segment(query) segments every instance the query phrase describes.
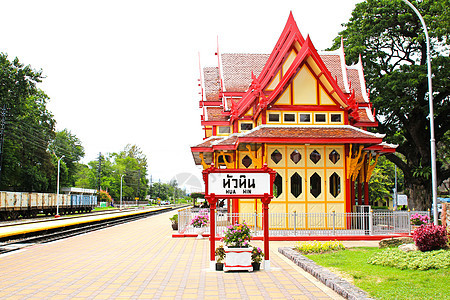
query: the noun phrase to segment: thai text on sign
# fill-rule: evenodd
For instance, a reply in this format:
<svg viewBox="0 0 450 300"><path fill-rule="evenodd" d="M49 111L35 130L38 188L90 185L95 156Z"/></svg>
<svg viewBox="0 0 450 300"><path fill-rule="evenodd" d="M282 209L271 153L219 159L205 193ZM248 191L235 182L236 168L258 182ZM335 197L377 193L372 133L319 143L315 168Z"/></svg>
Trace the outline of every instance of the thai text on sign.
<svg viewBox="0 0 450 300"><path fill-rule="evenodd" d="M266 193L270 194L270 174L266 173L209 173L208 178L209 183L208 192L218 195L262 195Z"/></svg>

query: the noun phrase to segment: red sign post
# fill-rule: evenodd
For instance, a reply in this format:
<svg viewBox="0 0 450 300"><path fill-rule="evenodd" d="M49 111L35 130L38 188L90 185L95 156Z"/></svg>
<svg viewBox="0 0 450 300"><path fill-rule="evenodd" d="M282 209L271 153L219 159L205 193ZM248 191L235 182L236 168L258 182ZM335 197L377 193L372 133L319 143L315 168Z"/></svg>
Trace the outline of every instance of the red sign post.
<svg viewBox="0 0 450 300"><path fill-rule="evenodd" d="M273 197L273 185L275 178L276 172L265 165L260 169L218 169L213 166L203 171L203 177L205 184L205 198L208 202L210 206L210 267L214 270L215 258L215 212L218 199L261 199L263 210L263 236L265 259L265 269L270 269L269 250L269 225L268 216L269 204Z"/></svg>

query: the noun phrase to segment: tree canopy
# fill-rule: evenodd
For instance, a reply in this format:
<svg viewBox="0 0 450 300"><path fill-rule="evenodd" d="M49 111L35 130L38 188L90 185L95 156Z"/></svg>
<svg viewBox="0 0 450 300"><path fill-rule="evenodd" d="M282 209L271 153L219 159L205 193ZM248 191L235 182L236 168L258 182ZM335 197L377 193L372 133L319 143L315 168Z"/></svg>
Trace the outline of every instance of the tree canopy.
<svg viewBox="0 0 450 300"><path fill-rule="evenodd" d="M5 190L31 192L56 192L57 160L64 155L61 165L61 186L74 186L73 176L76 171L77 163L84 155L84 150L78 138L66 129L59 132L55 132L55 121L52 114L47 108L49 97L36 86L43 80L42 70L37 71L20 63L18 58L10 61L6 54L0 53L0 109L6 109L5 126L3 140L1 155L0 189Z"/></svg>
<svg viewBox="0 0 450 300"><path fill-rule="evenodd" d="M42 80L42 71L33 70L30 66L23 66L16 57L13 61L9 60L6 54L0 53L0 109L7 109L2 149L2 165L0 177L0 189L5 190L32 191L48 191L51 187L51 178L55 172L51 155L47 150L50 142L54 136L54 128L55 122L52 114L45 108L49 98L45 93L37 88L36 84Z"/></svg>
<svg viewBox="0 0 450 300"><path fill-rule="evenodd" d="M134 200L135 197L139 197L142 201L147 196L148 182L147 176L148 172L147 160L145 155L137 145L126 145L123 151L115 152L102 156L101 163L100 186L102 190L107 191L115 201L120 199L120 185L122 179L122 197L126 200ZM99 160L91 161L86 165L78 164L78 170L74 178L76 187L98 189L98 176Z"/></svg>
<svg viewBox="0 0 450 300"><path fill-rule="evenodd" d="M338 48L343 37L344 41L347 64L356 63L361 54L367 86L370 90L370 97L377 111L377 119L380 124L378 130L386 134L386 141L400 145L396 149L402 156L391 154L386 157L403 171L406 191L409 196L410 205L416 209L425 209L431 207L431 163L428 92L426 63L427 53L424 32L419 19L409 6L399 0L368 0L357 4L348 23L344 24L344 29L336 39L333 48ZM449 55L450 7L449 0L436 1L430 0L411 1L423 17L428 27L431 43L435 129L436 145L448 145L449 137L449 126L450 60ZM438 147L437 155L438 185L450 176L448 160L449 147Z"/></svg>

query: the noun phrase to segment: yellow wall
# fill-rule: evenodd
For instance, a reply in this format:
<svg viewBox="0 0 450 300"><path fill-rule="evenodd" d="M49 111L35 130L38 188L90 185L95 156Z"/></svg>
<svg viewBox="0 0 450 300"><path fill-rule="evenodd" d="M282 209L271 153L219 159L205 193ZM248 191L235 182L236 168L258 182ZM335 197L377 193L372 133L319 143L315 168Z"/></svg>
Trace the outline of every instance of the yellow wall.
<svg viewBox="0 0 450 300"><path fill-rule="evenodd" d="M318 105L317 98L317 86L316 80L308 69L305 64L300 70L294 79L293 84L293 105Z"/></svg>
<svg viewBox="0 0 450 300"><path fill-rule="evenodd" d="M268 145L265 159L269 167L274 169L282 177L283 187L283 193L278 197L273 199L270 205L270 212L276 212L313 212L322 213L335 211L336 212L345 212L345 193L344 162L345 158L343 145ZM291 192L291 177L296 173L302 177L302 193L296 198ZM321 192L316 198L310 191L311 176L315 173L320 176L321 184ZM330 176L335 172L340 178L340 192L335 198L330 192ZM301 159L296 165L289 156L295 149L301 154ZM271 155L276 149L282 154L282 158L277 164L272 160ZM329 159L329 155L334 149L339 153L340 157L338 161L334 163ZM321 158L316 164L310 158L310 154L315 150L320 154Z"/></svg>

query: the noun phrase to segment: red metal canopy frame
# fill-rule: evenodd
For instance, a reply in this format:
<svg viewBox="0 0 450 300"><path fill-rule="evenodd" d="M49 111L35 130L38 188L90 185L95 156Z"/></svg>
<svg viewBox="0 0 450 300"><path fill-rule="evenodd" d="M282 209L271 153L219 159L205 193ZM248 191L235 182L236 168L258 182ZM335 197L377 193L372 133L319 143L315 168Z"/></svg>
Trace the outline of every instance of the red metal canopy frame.
<svg viewBox="0 0 450 300"><path fill-rule="evenodd" d="M203 177L205 184L205 198L208 202L210 206L210 266L213 270L215 262L215 217L217 201L219 199L261 199L263 207L263 238L265 258L265 265L264 267L266 270L270 268L269 251L269 227L268 216L269 204L273 198L273 184L277 172L267 167L265 163L262 169L218 169L211 163L211 167L202 171ZM236 194L230 195L217 195L213 193L209 194L209 188L208 175L212 173L265 173L270 175L270 193L266 193L261 195Z"/></svg>

